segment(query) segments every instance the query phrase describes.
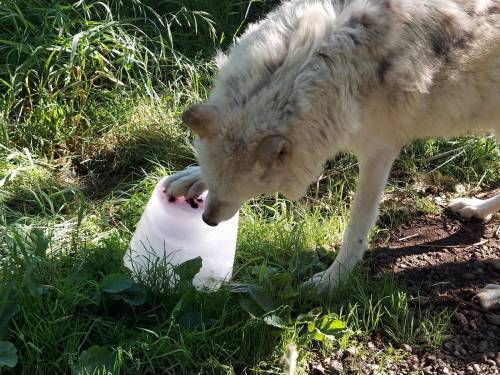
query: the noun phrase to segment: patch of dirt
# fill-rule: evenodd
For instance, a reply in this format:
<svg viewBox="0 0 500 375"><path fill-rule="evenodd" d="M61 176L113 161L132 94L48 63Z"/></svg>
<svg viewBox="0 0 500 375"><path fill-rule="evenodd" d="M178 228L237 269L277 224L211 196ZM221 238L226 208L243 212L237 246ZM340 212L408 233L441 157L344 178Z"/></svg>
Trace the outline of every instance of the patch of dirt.
<svg viewBox="0 0 500 375"><path fill-rule="evenodd" d="M414 295L420 295L418 302L421 306L446 307L455 312L450 322L450 326L441 348L433 352L412 349L406 345L402 349L408 353L398 364L385 367L382 372L369 364L354 368L345 361L345 353L338 353L327 361L335 363L333 367L326 363L319 364L325 369L324 373L399 374L500 374L500 322L491 322L491 316L500 312L484 310L473 298L478 292L488 284L500 284L500 270L489 263L491 259L500 259L500 220L498 216L488 223L462 220L444 214L431 216L421 216L409 223L391 231L384 241L372 246L370 266L373 273L392 269L397 279L415 291ZM384 339L374 337L368 345L374 353L384 346ZM335 366L343 368L341 372L335 370ZM312 373L318 373L318 369L313 368Z"/></svg>
<svg viewBox="0 0 500 375"><path fill-rule="evenodd" d="M456 310L450 323L449 331L440 349L435 353L422 352L413 354L417 356L420 372L426 374L498 374L500 367L500 326L489 321L489 316L495 313L482 309L473 298L478 292L488 284L500 284L500 271L490 264L491 260L500 259L500 219L497 218L486 224L479 221L463 221L443 215L442 216L422 217L391 232L387 244L380 244L373 252L374 259L372 266L375 272L388 268L393 270L398 279L420 294L420 304L447 307L451 310Z"/></svg>

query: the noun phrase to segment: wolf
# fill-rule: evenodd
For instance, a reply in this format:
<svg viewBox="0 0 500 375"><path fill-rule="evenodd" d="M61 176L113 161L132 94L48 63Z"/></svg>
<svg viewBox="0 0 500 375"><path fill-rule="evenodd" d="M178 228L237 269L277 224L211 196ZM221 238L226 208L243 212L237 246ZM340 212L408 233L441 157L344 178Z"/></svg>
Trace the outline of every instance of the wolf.
<svg viewBox="0 0 500 375"><path fill-rule="evenodd" d="M376 221L379 203L393 163L404 145L419 137L451 137L472 132L491 132L500 136L500 0L294 0L283 2L262 20L249 26L227 54L219 53L216 58L219 70L208 101L191 105L182 115L182 121L196 133L194 146L199 164L170 177L165 184L169 195L194 198L209 189L203 219L209 225L215 225L233 216L245 201L257 195L279 192L293 200L301 198L321 173L325 162L340 152L352 152L359 161L359 180L340 251L330 268L312 279L321 292L326 292L345 279L367 249L367 234ZM500 207L500 195L486 200L462 198L451 203L451 209L460 215L488 220Z"/></svg>

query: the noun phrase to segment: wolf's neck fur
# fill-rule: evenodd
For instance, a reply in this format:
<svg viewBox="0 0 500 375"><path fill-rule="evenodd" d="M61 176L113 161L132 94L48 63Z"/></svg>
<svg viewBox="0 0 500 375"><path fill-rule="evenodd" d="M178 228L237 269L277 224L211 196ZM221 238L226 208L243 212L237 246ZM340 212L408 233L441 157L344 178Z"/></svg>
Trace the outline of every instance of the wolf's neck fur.
<svg viewBox="0 0 500 375"><path fill-rule="evenodd" d="M226 127L242 127L238 118L250 113L253 118L244 121L254 121L258 130L266 130L278 125L276 120L281 120L292 111L298 112L301 105L307 105L307 100L316 101L315 91L323 88L322 80L327 80L331 91L323 94L332 100L337 93L342 99L354 95L373 80L373 66L369 66L380 40L385 32L376 18L383 18L380 2L374 0L375 5L366 0L354 0L345 7L344 2L300 0L284 3L264 20L251 26L230 52L229 59L222 64L210 101L219 107L228 119ZM264 118L254 118L259 115L275 117L273 124ZM368 29L366 23L371 23Z"/></svg>
<svg viewBox="0 0 500 375"><path fill-rule="evenodd" d="M395 99L390 105L403 108L404 117L418 106L412 104L424 97L456 70L461 57L474 41L474 17L480 17L477 10L470 8L475 2L471 0L323 0L292 0L283 3L262 21L251 26L230 52L229 58L223 62L209 101L222 112L221 132L227 135L226 139L238 142L258 143L261 138L273 134L285 136L293 146L294 159L300 166L294 169L292 179L309 183L319 174L325 161L339 151L345 150L352 151L352 142L368 112L364 103L377 92L381 93L380 107L386 108L388 104L384 96L389 93ZM488 0L493 13L500 4L500 0ZM406 97L416 99L409 106Z"/></svg>
<svg viewBox="0 0 500 375"><path fill-rule="evenodd" d="M330 1L324 1L297 0L284 3L260 22L252 25L230 50L229 58L222 64L210 100L217 103L221 108L232 108L246 105L257 97L279 86L290 89L300 69L328 35L332 34L335 17L335 11Z"/></svg>
<svg viewBox="0 0 500 375"><path fill-rule="evenodd" d="M230 53L229 58L222 66L210 99L222 112L226 121L221 126L236 137L243 134L245 139L255 134L281 132L293 137L294 123L307 121L312 144L318 144L317 151L325 155L322 145L335 151L346 148L350 134L356 131L360 114L359 106L374 88L385 86L395 92L425 94L429 92L437 75L467 43L467 36L470 32L470 20L465 5L473 2L464 1L463 8L458 1L444 0L357 0L343 2L312 0L297 0L284 3L262 21L250 27Z"/></svg>
<svg viewBox="0 0 500 375"><path fill-rule="evenodd" d="M382 41L388 38L387 11L379 2L354 1L344 9L335 20L333 30L322 42L307 60L294 80L292 94L288 104L287 112L292 114L292 118L307 122L311 130L312 143L317 145L317 153L327 157L341 150L346 150L350 135L357 130L360 120L360 105L365 97L380 83L380 77L385 68L384 57L387 48Z"/></svg>
<svg viewBox="0 0 500 375"><path fill-rule="evenodd" d="M295 117L308 122L319 143L331 148L334 144L339 149L345 149L349 141L349 135L356 131L360 121L361 111L359 107L376 90L384 90L394 96L394 103L403 104L405 96L426 96L441 80L446 80L450 70L457 69L457 63L473 39L477 21L468 14L469 10L452 0L428 0L424 1L410 0L353 0L343 9L335 20L332 31L306 60L295 80L287 112L294 113L294 105L297 109Z"/></svg>

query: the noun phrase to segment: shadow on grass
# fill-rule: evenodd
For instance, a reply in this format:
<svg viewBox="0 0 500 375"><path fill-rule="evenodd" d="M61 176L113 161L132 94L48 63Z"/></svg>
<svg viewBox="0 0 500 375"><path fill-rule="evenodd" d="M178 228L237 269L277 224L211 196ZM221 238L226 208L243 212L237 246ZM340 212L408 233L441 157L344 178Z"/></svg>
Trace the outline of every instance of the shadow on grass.
<svg viewBox="0 0 500 375"><path fill-rule="evenodd" d="M147 174L159 166L174 171L180 170L195 162L191 152L176 139L145 138L128 142L121 142L108 149L97 150L82 161L80 157L74 160L73 165L83 192L91 199L102 199L118 186L124 183L133 183L143 178Z"/></svg>
<svg viewBox="0 0 500 375"><path fill-rule="evenodd" d="M488 259L500 257L500 242L496 234L500 220L496 219L486 224L479 221L460 221L454 218L444 217L441 218L421 218L416 220L405 229L398 232L396 238L386 246L374 250L370 264L373 272L380 272L381 269L392 268L398 284L403 283L416 295L415 302L436 309L444 308L455 312L446 333L447 337L437 353L438 357L457 368L483 362L484 352L495 351L500 345L500 328L487 319L493 312L485 311L473 297L488 284L500 284L500 272L493 267Z"/></svg>
<svg viewBox="0 0 500 375"><path fill-rule="evenodd" d="M105 199L114 191L122 186L131 185L143 179L147 175L160 167L172 171L180 170L194 162L192 155L185 142L175 139L151 135L150 137L120 141L105 148L98 148L88 151L85 157L81 156L72 156L70 165L61 163L61 167L51 169L37 177L29 176L7 187L2 197L1 203L14 213L31 216L40 215L51 216L57 214L69 214L82 195L89 201L99 201Z"/></svg>
<svg viewBox="0 0 500 375"><path fill-rule="evenodd" d="M98 138L94 138L89 142L83 145L80 152L72 157L72 167L77 177L84 182L84 190L89 196L100 198L121 182L133 182L142 177L156 167L161 166L167 170L174 171L182 169L195 162L191 145L191 136L186 127L180 124L176 114L164 111L148 102L144 103L139 101L128 109L126 118Z"/></svg>

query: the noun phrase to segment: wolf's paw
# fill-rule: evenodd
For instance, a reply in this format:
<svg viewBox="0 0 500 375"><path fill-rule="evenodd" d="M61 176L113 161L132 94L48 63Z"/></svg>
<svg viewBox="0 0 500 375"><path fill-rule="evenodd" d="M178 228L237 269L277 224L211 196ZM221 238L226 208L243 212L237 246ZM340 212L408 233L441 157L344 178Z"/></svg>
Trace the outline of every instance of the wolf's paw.
<svg viewBox="0 0 500 375"><path fill-rule="evenodd" d="M483 308L491 311L495 311L500 309L500 285L492 284L488 284L482 289L473 297L473 301L479 304Z"/></svg>
<svg viewBox="0 0 500 375"><path fill-rule="evenodd" d="M322 295L328 294L339 284L340 280L339 275L334 272L331 272L329 268L328 270L321 272L317 273L305 282L304 285L307 288L316 288L317 294Z"/></svg>
<svg viewBox="0 0 500 375"><path fill-rule="evenodd" d="M165 183L165 188L167 195L176 197L183 196L188 199L197 199L201 194L207 190L206 186L203 181L200 167L194 166L186 169L173 175L168 177Z"/></svg>
<svg viewBox="0 0 500 375"><path fill-rule="evenodd" d="M474 198L459 198L454 200L450 203L449 208L452 212L465 218L475 218L480 219L484 221L488 221L491 219L492 215L485 210L484 211L483 205L484 201Z"/></svg>

